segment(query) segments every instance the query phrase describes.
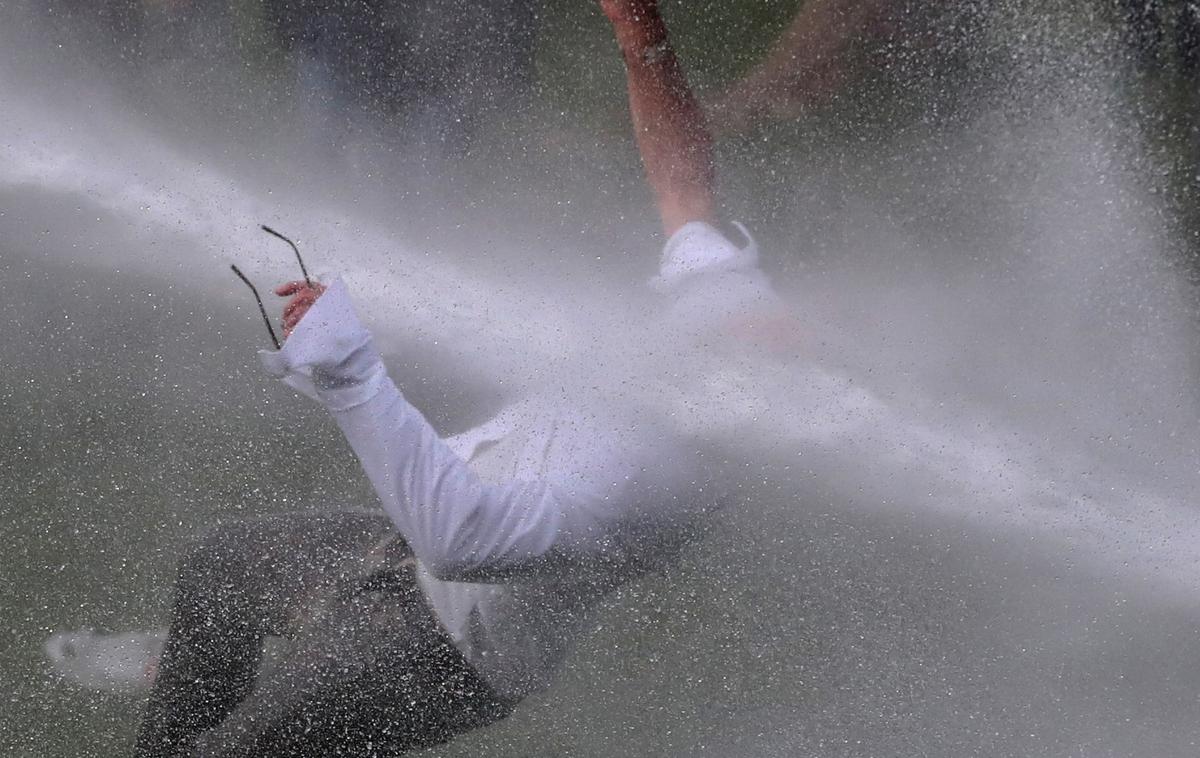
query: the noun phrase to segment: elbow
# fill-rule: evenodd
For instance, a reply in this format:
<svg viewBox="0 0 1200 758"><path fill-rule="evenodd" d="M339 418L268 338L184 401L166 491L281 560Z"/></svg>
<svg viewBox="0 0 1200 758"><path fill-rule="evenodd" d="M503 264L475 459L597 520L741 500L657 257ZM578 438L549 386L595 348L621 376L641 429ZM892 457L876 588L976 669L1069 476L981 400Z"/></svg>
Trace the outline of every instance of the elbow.
<svg viewBox="0 0 1200 758"><path fill-rule="evenodd" d="M535 548L523 542L520 535L506 534L497 534L494 539L482 539L468 530L450 536L421 559L426 569L437 580L471 582L484 581L507 575L519 567L532 565L549 550L549 546Z"/></svg>
<svg viewBox="0 0 1200 758"><path fill-rule="evenodd" d="M427 572L436 579L442 581L465 581L474 567L472 563L463 560L459 557L449 555L444 552L437 552L432 555L422 556L421 560Z"/></svg>
<svg viewBox="0 0 1200 758"><path fill-rule="evenodd" d="M471 576L476 576L487 567L492 557L486 548L469 535L461 534L449 535L433 544L419 556L427 571L438 580L447 581L469 581Z"/></svg>
<svg viewBox="0 0 1200 758"><path fill-rule="evenodd" d="M423 540L425 549L419 556L430 574L443 581L470 581L534 561L549 550L557 538L560 526L548 499L540 492L518 487L505 491L481 490L477 498L464 498L454 517L444 520L439 527L428 531L429 539Z"/></svg>

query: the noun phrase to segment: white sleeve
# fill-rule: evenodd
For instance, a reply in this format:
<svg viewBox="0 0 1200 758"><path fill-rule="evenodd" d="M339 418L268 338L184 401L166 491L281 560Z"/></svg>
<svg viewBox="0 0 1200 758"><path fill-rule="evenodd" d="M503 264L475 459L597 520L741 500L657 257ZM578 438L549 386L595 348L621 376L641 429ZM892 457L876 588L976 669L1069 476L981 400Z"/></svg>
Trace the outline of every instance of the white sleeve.
<svg viewBox="0 0 1200 758"><path fill-rule="evenodd" d="M745 239L745 246L738 247L717 229L706 222L694 221L686 224L675 232L664 245L658 275L649 282L656 291L665 292L677 287L686 280L702 273L758 269L758 247L746 227L734 221L733 225Z"/></svg>
<svg viewBox="0 0 1200 758"><path fill-rule="evenodd" d="M592 492L539 481L486 484L444 443L416 408L409 404L389 378L369 335L355 314L344 284L336 280L311 308L280 352L263 351L263 363L269 372L321 401L331 412L360 461L387 513L420 559L435 576L444 579L478 579L546 569L561 562L600 559L608 528L618 512L613 501L621 492Z"/></svg>

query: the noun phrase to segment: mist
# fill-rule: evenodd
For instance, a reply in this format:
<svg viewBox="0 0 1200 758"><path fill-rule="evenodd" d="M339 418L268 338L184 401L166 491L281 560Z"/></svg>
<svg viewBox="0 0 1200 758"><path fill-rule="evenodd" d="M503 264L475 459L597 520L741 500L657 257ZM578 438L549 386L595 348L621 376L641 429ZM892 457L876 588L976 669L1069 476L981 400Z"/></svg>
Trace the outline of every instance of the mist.
<svg viewBox="0 0 1200 758"><path fill-rule="evenodd" d="M497 725L463 737L429 755L1047 756L1190 755L1195 753L1200 537L1193 497L1197 487L1196 290L1171 206L1164 157L1137 116L1140 92L1111 21L1073 6L998 3L966 7L924 47L886 52L861 95L718 143L723 203L758 239L764 264L802 329L789 348L679 343L656 328L652 277L662 241L624 120L619 65L595 10L544 4L542 22L567 40L538 49L538 84L524 101L457 104L485 114L465 148L432 127L442 116L416 107L402 120L321 103L290 81L249 79L203 36L152 77L137 78L74 18L15 3L0 13L0 267L4 284L3 471L8 584L0 596L13 630L0 672L15 697L0 740L11 755L108 755L127 746L141 706L136 696L84 693L50 677L39 657L42 639L59 628L137 629L161 625L180 544L220 520L303 508L369 504L374 499L331 423L256 367L267 338L250 295L228 270L235 262L262 288L298 276L290 251L258 230L264 222L296 238L314 270L345 277L404 391L441 431L461 431L530 388L588 383L705 439L731 501L678 571L646 577L616 593L558 684ZM687 42L719 34L676 3L681 59L712 92L727 75ZM927 69L935 52L962 65L950 72ZM770 41L773 18L742 34ZM351 112L345 125L311 115ZM878 91L909 95L881 106Z"/></svg>

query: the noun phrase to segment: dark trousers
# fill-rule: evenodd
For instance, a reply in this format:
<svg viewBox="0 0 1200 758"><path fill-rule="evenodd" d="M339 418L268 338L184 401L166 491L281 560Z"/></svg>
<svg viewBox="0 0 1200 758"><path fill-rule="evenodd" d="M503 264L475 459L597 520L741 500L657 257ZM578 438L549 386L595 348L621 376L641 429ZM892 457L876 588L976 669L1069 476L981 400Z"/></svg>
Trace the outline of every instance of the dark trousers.
<svg viewBox="0 0 1200 758"><path fill-rule="evenodd" d="M168 639L137 739L135 755L141 758L176 756L230 757L387 756L444 742L461 733L503 718L510 710L478 676L437 623L415 581L412 555L384 516L365 512L288 515L221 527L207 536L185 557L180 568ZM287 651L274 665L260 666L267 635L288 639Z"/></svg>

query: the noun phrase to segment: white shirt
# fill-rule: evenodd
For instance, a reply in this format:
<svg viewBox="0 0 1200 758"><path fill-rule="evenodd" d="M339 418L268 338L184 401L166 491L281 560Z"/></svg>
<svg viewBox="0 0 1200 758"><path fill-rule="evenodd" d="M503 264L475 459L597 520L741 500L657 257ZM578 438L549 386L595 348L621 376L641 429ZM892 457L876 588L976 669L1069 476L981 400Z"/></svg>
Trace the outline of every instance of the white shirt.
<svg viewBox="0 0 1200 758"><path fill-rule="evenodd" d="M587 610L613 587L669 559L694 533L699 520L716 502L695 445L648 420L652 415L601 398L564 389L526 398L504 410L491 421L467 433L443 440L391 382L369 335L354 312L344 283L336 280L309 311L281 351L262 353L267 370L326 405L357 455L384 508L421 562L419 580L437 617L471 663L501 695L515 699L544 688L587 619ZM752 247L739 249L706 224L689 224L669 241L664 253L663 274L671 273L668 289L706 272L731 276L730 303L749 272L759 277Z"/></svg>

